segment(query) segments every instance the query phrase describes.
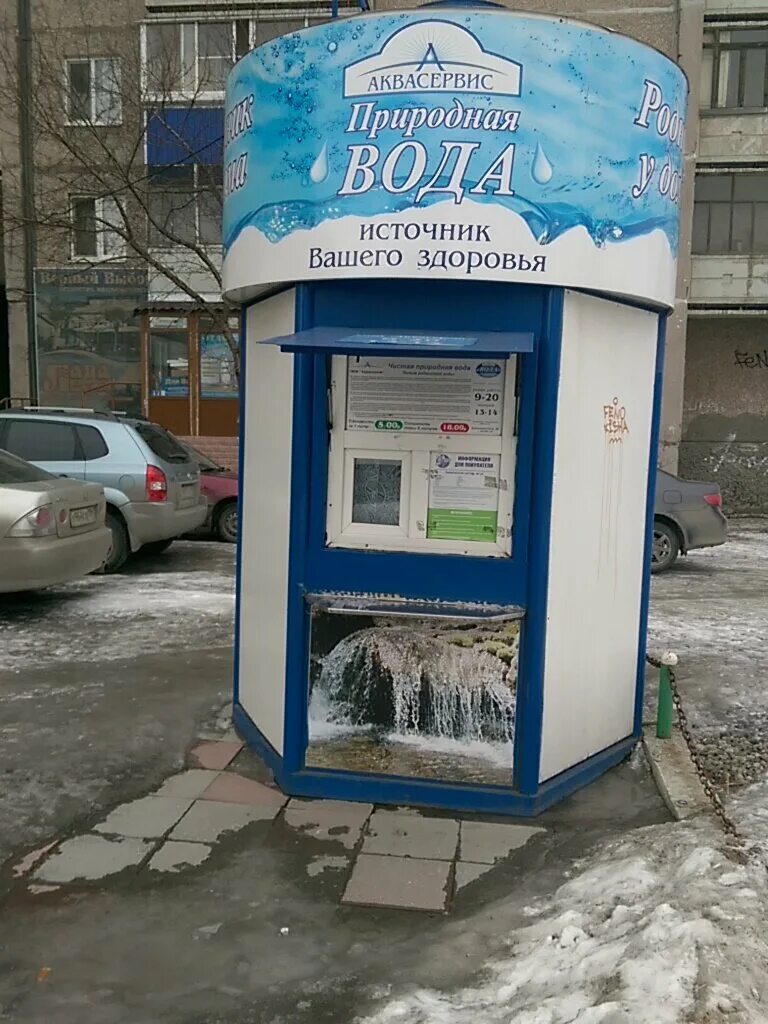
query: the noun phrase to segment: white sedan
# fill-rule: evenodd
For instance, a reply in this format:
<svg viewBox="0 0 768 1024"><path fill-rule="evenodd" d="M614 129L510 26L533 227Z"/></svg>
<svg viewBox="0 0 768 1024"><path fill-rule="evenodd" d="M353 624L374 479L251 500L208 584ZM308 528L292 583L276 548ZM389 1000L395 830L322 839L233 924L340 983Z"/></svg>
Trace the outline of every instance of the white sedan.
<svg viewBox="0 0 768 1024"><path fill-rule="evenodd" d="M105 499L103 487L69 478L56 477L0 449L0 593L33 590L74 580L99 568L104 564L110 548L111 536L105 525Z"/></svg>

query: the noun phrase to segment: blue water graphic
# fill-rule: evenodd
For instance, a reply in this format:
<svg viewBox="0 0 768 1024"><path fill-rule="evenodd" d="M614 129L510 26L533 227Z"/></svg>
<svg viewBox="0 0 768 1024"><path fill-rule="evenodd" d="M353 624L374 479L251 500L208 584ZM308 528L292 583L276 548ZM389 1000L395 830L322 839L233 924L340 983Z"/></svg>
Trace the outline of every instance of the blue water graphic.
<svg viewBox="0 0 768 1024"><path fill-rule="evenodd" d="M580 24L503 13L477 12L461 16L446 9L439 14L415 11L332 22L269 42L242 59L231 74L227 92L227 108L253 94L253 128L227 146L226 162L248 154L247 185L225 200L223 244L227 250L246 227L258 228L271 242L346 216L367 217L413 209L417 191L434 177L445 154L440 144L470 140L479 144L461 186L468 193L509 144L514 142L513 196L488 193L465 197L493 208L502 206L523 218L536 242L546 246L572 228L583 227L597 246L620 243L660 229L677 252L679 207L658 186L661 169L667 161L678 175L682 170L682 151L656 132L652 117L647 129L635 124L646 78L658 83L671 110L686 110L686 86L681 71L659 53L628 39ZM445 22L467 27L486 51L518 61L522 67L521 96L480 93L405 93L345 98L344 69L378 52L400 28L417 21L426 47ZM520 112L517 131L420 128L407 140L425 145L429 159L423 178L406 194L391 194L380 185L381 168L387 154L405 138L402 130L385 127L372 139L363 131L348 131L353 103L374 103L374 110L453 109L458 102L466 110ZM377 147L376 184L366 191L340 197L352 145ZM656 174L640 198L632 198L632 186L638 183L641 153L656 159ZM416 208L455 201L450 192L428 191ZM450 185L449 169L431 183L435 191ZM403 157L405 174L411 162Z"/></svg>

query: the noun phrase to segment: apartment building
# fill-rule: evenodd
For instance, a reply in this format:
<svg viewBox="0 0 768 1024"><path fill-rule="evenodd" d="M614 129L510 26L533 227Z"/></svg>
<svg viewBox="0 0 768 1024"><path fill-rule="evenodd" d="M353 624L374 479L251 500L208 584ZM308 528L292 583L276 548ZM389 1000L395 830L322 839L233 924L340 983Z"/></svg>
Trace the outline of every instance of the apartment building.
<svg viewBox="0 0 768 1024"><path fill-rule="evenodd" d="M28 38L26 69L13 48L0 63L0 165L2 169L5 273L8 304L8 391L11 396L37 396L42 403L103 405L144 412L231 461L237 426L237 319L221 305L219 287L223 86L232 63L249 48L323 19L361 16L359 0L224 0L112 0L108 5L89 0L29 0L30 25L18 24L13 10L7 11L6 39ZM517 0L516 9L581 18L640 39L680 61L692 84L677 303L668 327L661 463L686 475L718 479L731 509L762 510L768 502L768 0ZM10 102L19 81L30 98L19 115ZM368 0L378 10L415 5L394 0Z"/></svg>

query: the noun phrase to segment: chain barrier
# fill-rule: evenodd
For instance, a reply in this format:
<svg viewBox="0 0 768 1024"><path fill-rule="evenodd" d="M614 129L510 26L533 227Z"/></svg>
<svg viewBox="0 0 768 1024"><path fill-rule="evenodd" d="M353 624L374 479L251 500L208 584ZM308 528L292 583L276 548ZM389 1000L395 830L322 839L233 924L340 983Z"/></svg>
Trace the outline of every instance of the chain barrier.
<svg viewBox="0 0 768 1024"><path fill-rule="evenodd" d="M706 770L692 735L690 727L677 684L676 676L672 665L646 654L646 661L657 669L666 669L672 694L672 698L679 722L681 733L684 739L701 785L712 806L714 812L720 821L724 831L729 838L741 844L744 840L726 809Z"/></svg>

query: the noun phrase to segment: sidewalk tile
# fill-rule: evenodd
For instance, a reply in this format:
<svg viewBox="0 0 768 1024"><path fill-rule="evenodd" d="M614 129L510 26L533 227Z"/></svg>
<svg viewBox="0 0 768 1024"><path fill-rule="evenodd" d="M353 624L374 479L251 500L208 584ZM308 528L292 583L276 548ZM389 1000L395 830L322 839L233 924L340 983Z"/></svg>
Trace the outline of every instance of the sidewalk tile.
<svg viewBox="0 0 768 1024"><path fill-rule="evenodd" d="M140 864L152 848L152 843L133 838L112 839L90 834L70 839L61 844L57 851L35 872L34 879L51 883L67 883L79 879L96 880Z"/></svg>
<svg viewBox="0 0 768 1024"><path fill-rule="evenodd" d="M532 836L546 830L539 827L535 827L512 824L462 821L459 859L466 862L492 864L508 856L511 852L524 846Z"/></svg>
<svg viewBox="0 0 768 1024"><path fill-rule="evenodd" d="M190 769L167 778L157 791L153 795L158 796L197 799L218 776L218 771L202 769Z"/></svg>
<svg viewBox="0 0 768 1024"><path fill-rule="evenodd" d="M205 741L196 745L190 752L190 757L192 764L204 769L219 771L226 768L243 747L243 742L239 740L226 740L222 741Z"/></svg>
<svg viewBox="0 0 768 1024"><path fill-rule="evenodd" d="M463 862L459 861L456 865L456 890L459 891L484 874L491 870L492 865L487 864Z"/></svg>
<svg viewBox="0 0 768 1024"><path fill-rule="evenodd" d="M368 829L362 848L362 853L449 861L455 858L459 835L459 821L448 818L432 818L377 810L370 819Z"/></svg>
<svg viewBox="0 0 768 1024"><path fill-rule="evenodd" d="M448 898L448 882L452 866L448 861L360 854L354 866L342 900L343 904L439 912L445 912Z"/></svg>
<svg viewBox="0 0 768 1024"><path fill-rule="evenodd" d="M255 821L270 821L277 815L279 808L266 806L249 806L241 804L208 800L200 800L195 802L184 817L174 829L169 839L202 843L215 842L224 832L236 831Z"/></svg>
<svg viewBox="0 0 768 1024"><path fill-rule="evenodd" d="M285 810L284 817L286 824L314 838L321 840L338 842L348 849L353 849L359 840L361 831L373 808L371 804L365 804L339 801L309 800L291 799Z"/></svg>
<svg viewBox="0 0 768 1024"><path fill-rule="evenodd" d="M232 803L272 807L279 809L286 803L287 798L281 791L232 772L227 772L219 775L203 793L200 799Z"/></svg>
<svg viewBox="0 0 768 1024"><path fill-rule="evenodd" d="M167 841L161 847L151 858L148 865L151 870L167 872L179 872L183 867L196 866L204 862L211 853L211 847L201 843L174 841Z"/></svg>
<svg viewBox="0 0 768 1024"><path fill-rule="evenodd" d="M113 834L136 838L160 838L167 833L191 806L192 800L160 796L148 796L120 806L111 812L104 821L95 826L95 831L106 834Z"/></svg>

